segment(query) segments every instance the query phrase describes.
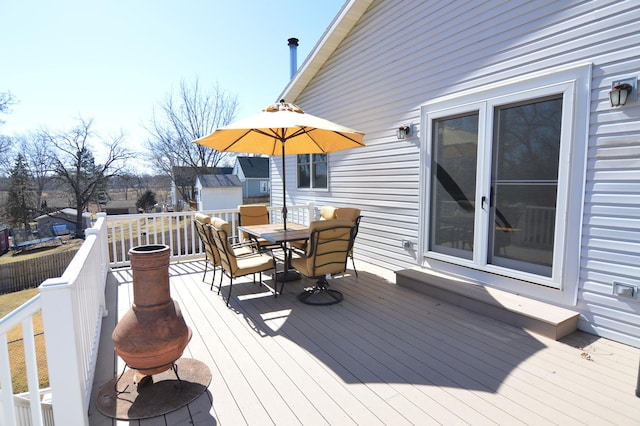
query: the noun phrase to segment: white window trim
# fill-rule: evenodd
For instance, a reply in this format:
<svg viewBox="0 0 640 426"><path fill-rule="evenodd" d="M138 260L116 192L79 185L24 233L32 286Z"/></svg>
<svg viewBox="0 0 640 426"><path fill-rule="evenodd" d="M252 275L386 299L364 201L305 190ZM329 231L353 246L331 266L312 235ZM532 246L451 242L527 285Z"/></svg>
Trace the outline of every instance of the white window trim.
<svg viewBox="0 0 640 426"><path fill-rule="evenodd" d="M330 156L327 152L326 156L327 178L327 186L321 188L315 187L303 188L299 187L298 176L298 169L297 154L296 157L296 190L303 192L328 192L330 187L330 175L329 168L330 170L329 164L330 160L329 158ZM312 177L310 181L313 181ZM313 161L310 163L313 164Z"/></svg>
<svg viewBox="0 0 640 426"><path fill-rule="evenodd" d="M450 256L428 251L429 231L429 221L428 214L421 215L419 226L418 262L423 266L464 276L469 279L540 299L568 305L576 304L579 278L581 237L583 217L588 137L591 73L591 64L581 64L547 70L433 100L421 107L421 118L420 212L430 212L430 172L432 141L432 131L431 124L433 119L471 111L479 111L479 144L492 140L494 106L555 94L563 93L563 110L558 182L558 211L556 223L556 242L554 246L554 264L551 278L511 270L477 261L487 258L487 235L481 235L483 250L474 250L474 261L468 261ZM485 174L490 172L483 164L490 164L489 158L478 158L478 177L487 187L490 181ZM488 228L481 222L486 219L478 214L476 218L476 229ZM489 193L489 188L478 188L476 200Z"/></svg>

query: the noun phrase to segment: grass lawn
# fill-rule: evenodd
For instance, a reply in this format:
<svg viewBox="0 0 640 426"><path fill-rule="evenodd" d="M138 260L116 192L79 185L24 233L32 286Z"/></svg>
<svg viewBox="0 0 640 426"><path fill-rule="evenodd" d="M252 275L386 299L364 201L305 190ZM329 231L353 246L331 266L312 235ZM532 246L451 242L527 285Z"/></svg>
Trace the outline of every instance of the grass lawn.
<svg viewBox="0 0 640 426"><path fill-rule="evenodd" d="M10 330L7 335L7 339L9 343L9 357L11 366L12 378L14 393L24 392L28 390L27 384L26 365L24 359L24 348L22 340L22 326L20 325ZM46 362L46 352L43 331L43 326L41 313L39 312L33 317L36 349L40 387L48 387L48 370ZM39 290L34 288L8 294L0 295L0 317L3 317L39 293Z"/></svg>
<svg viewBox="0 0 640 426"><path fill-rule="evenodd" d="M49 246L27 250L14 256L11 251L10 251L0 257L0 265L23 261L36 259L44 255L72 250L77 250L84 241L81 239L70 239L65 241L64 244L56 246ZM1 306L0 311L4 310L4 306ZM4 315L9 312L5 312Z"/></svg>

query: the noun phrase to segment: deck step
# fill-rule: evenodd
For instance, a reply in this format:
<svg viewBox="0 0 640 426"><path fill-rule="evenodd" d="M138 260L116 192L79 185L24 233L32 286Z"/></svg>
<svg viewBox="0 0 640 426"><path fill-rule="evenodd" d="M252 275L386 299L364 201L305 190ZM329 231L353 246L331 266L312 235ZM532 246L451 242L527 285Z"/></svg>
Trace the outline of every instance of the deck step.
<svg viewBox="0 0 640 426"><path fill-rule="evenodd" d="M556 340L561 338L577 330L579 313L574 311L483 285L457 277L438 274L427 270L405 269L396 272L396 283L447 302L498 320Z"/></svg>

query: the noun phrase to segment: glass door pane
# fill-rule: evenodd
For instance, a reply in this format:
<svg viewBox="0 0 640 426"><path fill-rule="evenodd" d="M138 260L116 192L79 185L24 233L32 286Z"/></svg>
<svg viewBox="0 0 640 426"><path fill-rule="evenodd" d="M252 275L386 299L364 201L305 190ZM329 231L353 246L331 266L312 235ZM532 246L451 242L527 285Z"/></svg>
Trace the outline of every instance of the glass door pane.
<svg viewBox="0 0 640 426"><path fill-rule="evenodd" d="M433 142L431 176L432 187L431 194L430 250L467 259L473 259L476 179L478 141L478 112L466 115L433 120Z"/></svg>
<svg viewBox="0 0 640 426"><path fill-rule="evenodd" d="M490 220L489 263L551 277L554 241L562 110L562 98L552 98L496 108L495 115L491 188L491 209Z"/></svg>

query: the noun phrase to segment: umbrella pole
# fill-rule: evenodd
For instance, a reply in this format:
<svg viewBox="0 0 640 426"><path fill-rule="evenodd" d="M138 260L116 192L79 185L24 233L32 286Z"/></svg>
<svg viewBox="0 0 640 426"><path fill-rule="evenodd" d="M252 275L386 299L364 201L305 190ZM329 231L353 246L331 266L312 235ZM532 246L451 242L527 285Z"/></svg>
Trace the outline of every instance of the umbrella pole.
<svg viewBox="0 0 640 426"><path fill-rule="evenodd" d="M286 232L287 226L287 213L288 215L286 204L286 183L285 160L285 142L281 140L282 150L282 175L283 195L283 199L282 216L284 224L284 229Z"/></svg>

